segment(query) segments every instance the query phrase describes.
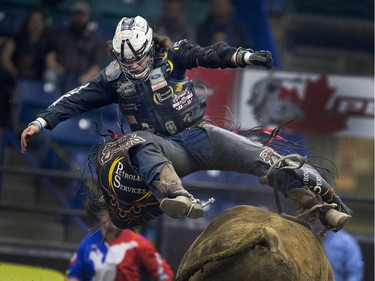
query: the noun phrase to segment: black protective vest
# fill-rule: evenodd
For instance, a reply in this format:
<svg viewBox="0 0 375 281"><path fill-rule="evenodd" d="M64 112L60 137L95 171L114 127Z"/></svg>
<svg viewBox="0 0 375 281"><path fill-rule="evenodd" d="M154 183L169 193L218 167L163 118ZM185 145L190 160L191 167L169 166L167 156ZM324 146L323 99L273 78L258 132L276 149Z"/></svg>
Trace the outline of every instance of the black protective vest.
<svg viewBox="0 0 375 281"><path fill-rule="evenodd" d="M99 187L105 199L112 222L118 227L123 229L136 227L162 214L162 212L159 207L159 203L147 186L141 179L137 172L133 168L130 162L128 152L129 148L136 146L147 144L150 140L147 136L143 137L142 132L125 135L114 141L108 142L100 147L97 156L97 163L96 163Z"/></svg>
<svg viewBox="0 0 375 281"><path fill-rule="evenodd" d="M119 95L119 103L121 112L127 120L132 131L145 130L150 132L168 136L173 135L195 124L204 117L204 112L205 102L199 99L194 90L192 82L185 76L177 78L172 75L174 66L171 60L165 58L155 61L154 68L151 73L150 77L146 82L140 83L127 80L122 74L116 82Z"/></svg>

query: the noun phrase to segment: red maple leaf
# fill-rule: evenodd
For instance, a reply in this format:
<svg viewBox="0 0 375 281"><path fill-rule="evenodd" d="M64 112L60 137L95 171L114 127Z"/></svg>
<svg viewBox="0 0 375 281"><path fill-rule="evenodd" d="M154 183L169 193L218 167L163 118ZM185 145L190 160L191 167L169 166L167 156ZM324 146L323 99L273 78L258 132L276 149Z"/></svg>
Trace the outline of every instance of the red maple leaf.
<svg viewBox="0 0 375 281"><path fill-rule="evenodd" d="M304 114L303 119L292 122L287 127L296 132L323 133L333 133L347 128L345 116L340 116L331 111L327 106L327 104L337 89L329 86L327 76L323 75L316 80L308 79L307 78L306 83L304 99L297 103L300 107Z"/></svg>

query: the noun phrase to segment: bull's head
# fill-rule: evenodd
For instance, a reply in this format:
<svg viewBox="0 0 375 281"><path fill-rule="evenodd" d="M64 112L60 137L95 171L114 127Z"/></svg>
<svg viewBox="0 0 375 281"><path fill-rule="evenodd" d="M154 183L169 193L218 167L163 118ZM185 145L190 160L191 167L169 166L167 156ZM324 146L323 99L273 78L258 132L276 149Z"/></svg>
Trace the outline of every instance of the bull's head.
<svg viewBox="0 0 375 281"><path fill-rule="evenodd" d="M244 280L268 281L272 280L285 281L313 281L317 280L324 281L334 280L333 273L320 242L307 228L295 222L286 219L274 213L250 206L237 206L222 213L210 224L191 246L185 255L177 272L176 281L188 280L192 281L215 280L225 281Z"/></svg>

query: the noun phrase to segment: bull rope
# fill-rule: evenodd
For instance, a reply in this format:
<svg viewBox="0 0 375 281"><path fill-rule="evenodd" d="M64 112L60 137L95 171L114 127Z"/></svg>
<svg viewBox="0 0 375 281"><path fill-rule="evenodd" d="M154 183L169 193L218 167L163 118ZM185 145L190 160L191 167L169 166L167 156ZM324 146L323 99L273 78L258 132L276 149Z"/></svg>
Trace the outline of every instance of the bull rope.
<svg viewBox="0 0 375 281"><path fill-rule="evenodd" d="M312 229L311 225L305 220L311 216L311 214L321 207L328 204L323 204L314 206L306 211L297 216L289 215L283 212L280 201L277 182L277 174L283 169L298 169L302 167L308 160L304 157L298 154L289 154L291 155L284 156L279 159L272 164L270 166L266 174L259 179L263 183L268 183L268 176L274 168L276 171L274 178L274 181L272 186L274 191L274 197L277 209L278 209L279 215L286 219L299 223L307 228L311 231ZM295 159L299 165L297 166L288 165L290 166L284 166L280 168L276 168L279 164L286 160L290 160ZM306 219L301 219L305 217Z"/></svg>

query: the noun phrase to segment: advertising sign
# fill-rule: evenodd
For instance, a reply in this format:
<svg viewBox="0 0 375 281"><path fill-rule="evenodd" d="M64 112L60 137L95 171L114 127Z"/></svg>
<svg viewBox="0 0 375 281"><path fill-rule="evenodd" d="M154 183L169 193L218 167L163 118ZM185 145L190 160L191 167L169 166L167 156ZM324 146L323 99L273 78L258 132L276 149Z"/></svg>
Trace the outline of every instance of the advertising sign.
<svg viewBox="0 0 375 281"><path fill-rule="evenodd" d="M307 73L279 72L268 72L248 69L243 71L241 84L237 98L237 113L243 129L249 129L260 125L264 126L277 125L293 120L295 121L287 124L288 128L297 133L311 133L330 134L374 138L374 79L370 77L363 77L336 75L327 75Z"/></svg>

